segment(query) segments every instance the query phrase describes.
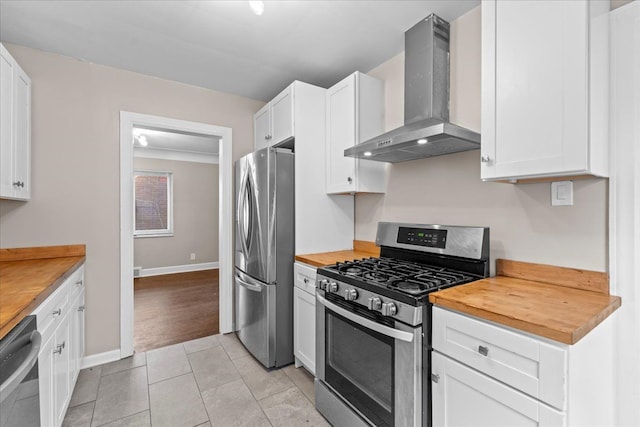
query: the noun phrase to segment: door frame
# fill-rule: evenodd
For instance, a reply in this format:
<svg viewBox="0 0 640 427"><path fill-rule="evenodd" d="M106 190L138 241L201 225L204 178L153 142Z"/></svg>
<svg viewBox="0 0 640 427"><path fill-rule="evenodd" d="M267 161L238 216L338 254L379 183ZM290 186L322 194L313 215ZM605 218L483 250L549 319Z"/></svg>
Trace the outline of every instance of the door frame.
<svg viewBox="0 0 640 427"><path fill-rule="evenodd" d="M232 298L233 272L232 256L233 228L232 208L233 204L232 184L233 178L232 149L232 128L125 111L120 111L120 305L120 358L131 356L134 352L134 334L133 241L133 214L134 210L133 181L133 126L161 128L181 132L196 133L218 137L219 141L219 294L219 328L221 333L233 332Z"/></svg>

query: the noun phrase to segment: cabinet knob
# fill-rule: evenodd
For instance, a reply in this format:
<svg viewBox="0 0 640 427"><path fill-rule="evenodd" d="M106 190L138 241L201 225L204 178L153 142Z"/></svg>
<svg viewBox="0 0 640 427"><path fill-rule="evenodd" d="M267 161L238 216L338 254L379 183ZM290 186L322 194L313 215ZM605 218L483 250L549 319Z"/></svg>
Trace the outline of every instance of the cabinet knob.
<svg viewBox="0 0 640 427"><path fill-rule="evenodd" d="M269 140L273 137L270 135L266 135L265 138L267 140Z"/></svg>
<svg viewBox="0 0 640 427"><path fill-rule="evenodd" d="M85 306L83 305L82 305L78 307L77 311L79 312L83 312L85 310Z"/></svg>
<svg viewBox="0 0 640 427"><path fill-rule="evenodd" d="M431 377L432 382L437 383L439 382L440 376L437 374L433 373L432 372Z"/></svg>
<svg viewBox="0 0 640 427"><path fill-rule="evenodd" d="M57 316L61 315L61 308L58 309L53 311L52 310L52 315Z"/></svg>
<svg viewBox="0 0 640 427"><path fill-rule="evenodd" d="M487 347L480 345L478 348L478 352L482 355L484 356L488 356L489 349Z"/></svg>
<svg viewBox="0 0 640 427"><path fill-rule="evenodd" d="M79 286L82 286L83 282L83 280L81 279L75 282L75 284Z"/></svg>
<svg viewBox="0 0 640 427"><path fill-rule="evenodd" d="M353 181L352 177L347 177L347 181L350 185Z"/></svg>
<svg viewBox="0 0 640 427"><path fill-rule="evenodd" d="M306 285L307 284L309 283L309 279L308 278L304 278L303 281Z"/></svg>
<svg viewBox="0 0 640 427"><path fill-rule="evenodd" d="M488 155L482 155L481 158L481 162L484 163L488 163L492 160L491 159Z"/></svg>
<svg viewBox="0 0 640 427"><path fill-rule="evenodd" d="M15 181L17 182L13 182L13 186L15 187L19 187L24 188L24 182L20 181Z"/></svg>

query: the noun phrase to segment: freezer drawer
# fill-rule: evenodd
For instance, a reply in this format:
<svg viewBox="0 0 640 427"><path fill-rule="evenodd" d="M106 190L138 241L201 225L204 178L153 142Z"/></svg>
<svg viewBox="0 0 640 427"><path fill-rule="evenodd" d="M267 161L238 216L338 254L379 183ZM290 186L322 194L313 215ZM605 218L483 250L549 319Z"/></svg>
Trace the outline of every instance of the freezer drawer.
<svg viewBox="0 0 640 427"><path fill-rule="evenodd" d="M266 367L274 367L275 359L275 316L276 286L263 283L254 279L240 271L236 270L235 280L237 336L247 349Z"/></svg>

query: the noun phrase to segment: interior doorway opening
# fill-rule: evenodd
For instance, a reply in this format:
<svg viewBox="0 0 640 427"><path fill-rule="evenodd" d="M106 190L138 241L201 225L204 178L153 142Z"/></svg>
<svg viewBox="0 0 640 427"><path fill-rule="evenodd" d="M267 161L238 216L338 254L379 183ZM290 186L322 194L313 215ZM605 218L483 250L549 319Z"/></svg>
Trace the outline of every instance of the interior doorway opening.
<svg viewBox="0 0 640 427"><path fill-rule="evenodd" d="M224 333L232 331L232 217L232 133L230 128L129 112L120 112L120 218L121 318L121 341L120 355L122 359L134 353L134 271L144 274L144 267L134 265L134 232L136 232L134 191L134 161L135 143L140 141L140 129L152 131L167 131L171 133L188 137L202 137L217 140L218 180L218 259L217 263L218 271L219 303L218 318L219 332ZM154 216L151 222L155 224L146 232L161 238L170 236L175 230L168 226L173 218L162 209L155 209L153 214L162 216L162 221ZM189 252L190 257L188 263L151 267L146 271L149 276L164 273L179 274L194 268L191 261L197 261L197 252ZM184 150L177 155L189 157L195 155ZM208 261L201 270L210 270L212 261ZM162 154L162 148L155 147L156 157ZM196 253L196 259L192 260L192 253ZM157 223L162 226L156 230ZM149 136L144 137L148 142Z"/></svg>
<svg viewBox="0 0 640 427"><path fill-rule="evenodd" d="M153 129L133 126L134 246L134 352L142 352L219 333L219 254L219 138L209 135L186 133L163 129Z"/></svg>

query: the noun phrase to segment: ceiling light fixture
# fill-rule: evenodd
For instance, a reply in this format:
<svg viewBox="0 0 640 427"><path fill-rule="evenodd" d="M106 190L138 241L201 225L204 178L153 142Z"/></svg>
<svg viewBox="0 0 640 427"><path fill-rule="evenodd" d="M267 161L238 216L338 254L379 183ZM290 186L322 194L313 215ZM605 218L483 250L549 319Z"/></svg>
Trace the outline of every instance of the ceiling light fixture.
<svg viewBox="0 0 640 427"><path fill-rule="evenodd" d="M262 1L249 1L249 5L254 14L258 16L262 15L264 11L264 2Z"/></svg>
<svg viewBox="0 0 640 427"><path fill-rule="evenodd" d="M427 139L421 138L423 139L418 139L417 142L418 144L422 145L427 143L428 142Z"/></svg>

